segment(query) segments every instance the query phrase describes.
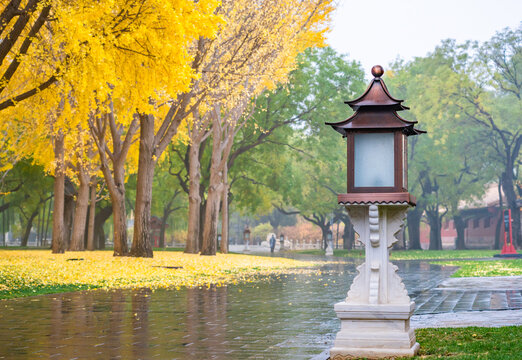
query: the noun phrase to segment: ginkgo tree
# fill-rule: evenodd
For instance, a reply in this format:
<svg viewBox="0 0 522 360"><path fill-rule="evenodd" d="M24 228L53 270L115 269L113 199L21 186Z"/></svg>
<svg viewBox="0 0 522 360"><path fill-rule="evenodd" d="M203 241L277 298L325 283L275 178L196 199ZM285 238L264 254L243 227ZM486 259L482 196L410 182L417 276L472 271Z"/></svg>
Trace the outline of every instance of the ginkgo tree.
<svg viewBox="0 0 522 360"><path fill-rule="evenodd" d="M296 55L309 47L322 45L333 5L329 0L284 1L267 0L258 2L254 6L249 1L223 1L218 12L225 19L227 26L221 26L215 40L199 39L195 57L202 60L198 70L201 74L200 80L194 84L191 94L195 103L199 105L192 114L189 124L190 145L189 162L190 189L189 194L189 224L186 252L197 252L200 233L203 226L203 237L202 254L213 255L216 251L218 219L221 197L226 204L227 184L227 164L234 137L249 118L246 114L252 110L254 97L264 89L274 87L277 83L286 81L288 74L296 65ZM209 186L207 193L204 224L199 224L201 199L199 186L200 176L199 151L201 144L211 136L212 153L211 157ZM223 249L227 247L226 228L222 238Z"/></svg>
<svg viewBox="0 0 522 360"><path fill-rule="evenodd" d="M57 79L56 73L46 76L38 76L28 73L24 65L24 61L34 42L38 42L38 36L41 30L51 17L51 9L54 2L42 0L1 0L0 5L0 35L1 39L0 44L0 111L15 105L19 102L27 99L52 85Z"/></svg>
<svg viewBox="0 0 522 360"><path fill-rule="evenodd" d="M150 0L130 1L108 1L80 2L56 1L50 10L54 20L39 34L38 43L33 45L26 55L24 70L43 79L60 69L59 75L53 86L33 97L31 104L25 102L13 107L9 117L18 124L5 129L12 131L10 139L29 138L37 133L44 134L41 150L48 154L51 143L55 150L54 157L46 156L47 167L55 176L57 187L54 192L63 193L63 180L79 134L89 130L100 156L101 167L113 201L115 255L127 255L127 247L124 184L128 153L134 151L130 159L137 159L137 149L132 148L139 127L151 116L169 116L169 104L181 93L188 91L195 74L191 67L192 57L188 50L194 40L202 36L212 38L220 17L214 13L218 2L213 0L202 1L176 0L168 1ZM56 252L63 251L62 229L55 226ZM60 201L55 201L54 218L58 224L62 218ZM21 121L37 124L26 132ZM8 144L15 154L14 142ZM35 103L39 111L34 112ZM15 88L17 83L9 83ZM168 133L175 134L175 129Z"/></svg>

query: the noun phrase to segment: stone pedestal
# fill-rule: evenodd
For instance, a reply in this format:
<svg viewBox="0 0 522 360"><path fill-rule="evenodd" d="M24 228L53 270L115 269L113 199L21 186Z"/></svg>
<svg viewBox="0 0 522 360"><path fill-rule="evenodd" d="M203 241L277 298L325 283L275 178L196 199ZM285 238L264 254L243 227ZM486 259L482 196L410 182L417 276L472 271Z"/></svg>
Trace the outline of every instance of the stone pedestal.
<svg viewBox="0 0 522 360"><path fill-rule="evenodd" d="M338 360L359 357L375 358L397 356L414 356L419 348L414 332L410 327L410 318L416 305L410 299L400 277L396 273L398 268L389 262L389 250L397 240L396 236L404 225L404 219L409 206L407 203L399 204L381 204L363 204L345 205L356 231L365 245L365 262L357 268L358 273L351 286L345 301L336 304L334 308L341 322L341 329L337 335L330 356L332 360Z"/></svg>

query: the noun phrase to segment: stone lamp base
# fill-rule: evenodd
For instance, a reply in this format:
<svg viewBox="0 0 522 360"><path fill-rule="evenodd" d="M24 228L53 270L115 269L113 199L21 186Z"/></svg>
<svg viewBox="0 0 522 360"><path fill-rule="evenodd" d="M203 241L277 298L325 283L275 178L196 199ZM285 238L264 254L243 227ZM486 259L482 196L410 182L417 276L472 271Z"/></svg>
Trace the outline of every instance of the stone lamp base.
<svg viewBox="0 0 522 360"><path fill-rule="evenodd" d="M330 349L330 359L339 360L361 357L372 358L378 358L396 356L413 356L419 351L419 345L415 340L414 330L410 328L410 319L415 307L414 301L408 305L398 304L349 304L345 302L335 304L334 309L341 321L341 329L336 336L334 347Z"/></svg>
<svg viewBox="0 0 522 360"><path fill-rule="evenodd" d="M337 303L334 308L341 323L341 330L337 335L329 356L333 360L340 360L358 357L375 358L402 356L413 356L420 350L414 332L410 327L410 318L415 308L415 303L411 300L403 283L397 273L398 267L389 262L389 252L394 243L398 242L398 236L404 225L404 219L410 203L392 204L386 202L377 204L369 203L345 204L350 218L365 247L365 262L357 267L358 274L354 279L346 298L343 302Z"/></svg>

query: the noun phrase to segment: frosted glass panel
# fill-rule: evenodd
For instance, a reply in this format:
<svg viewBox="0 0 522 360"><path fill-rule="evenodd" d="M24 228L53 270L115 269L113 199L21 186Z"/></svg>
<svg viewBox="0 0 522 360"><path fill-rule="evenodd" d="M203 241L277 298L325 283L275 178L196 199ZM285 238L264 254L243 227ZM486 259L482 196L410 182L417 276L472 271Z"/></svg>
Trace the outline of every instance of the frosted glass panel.
<svg viewBox="0 0 522 360"><path fill-rule="evenodd" d="M370 134L354 134L354 187L394 187L394 133L372 133Z"/></svg>

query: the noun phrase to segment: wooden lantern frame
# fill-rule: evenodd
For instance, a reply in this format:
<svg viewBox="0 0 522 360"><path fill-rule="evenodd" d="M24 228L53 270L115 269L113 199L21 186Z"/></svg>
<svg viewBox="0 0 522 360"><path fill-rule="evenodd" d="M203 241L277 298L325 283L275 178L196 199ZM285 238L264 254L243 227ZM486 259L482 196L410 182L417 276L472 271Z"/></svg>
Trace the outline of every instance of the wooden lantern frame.
<svg viewBox="0 0 522 360"><path fill-rule="evenodd" d="M346 133L347 143L347 193L368 193L407 192L407 137L403 133L401 129L394 129L390 131L389 129L381 129L377 130L359 130ZM390 187L357 187L354 185L355 167L355 146L354 135L360 133L368 134L377 133L394 133L394 186Z"/></svg>

